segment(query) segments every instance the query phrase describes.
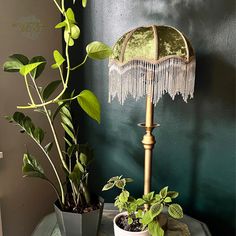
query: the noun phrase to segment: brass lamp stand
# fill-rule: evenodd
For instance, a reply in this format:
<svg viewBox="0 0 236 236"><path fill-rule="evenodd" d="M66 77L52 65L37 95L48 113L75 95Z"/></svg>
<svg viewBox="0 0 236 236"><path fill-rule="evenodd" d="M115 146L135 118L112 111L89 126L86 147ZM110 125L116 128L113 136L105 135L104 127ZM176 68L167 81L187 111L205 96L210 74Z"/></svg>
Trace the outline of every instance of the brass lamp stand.
<svg viewBox="0 0 236 236"><path fill-rule="evenodd" d="M152 134L152 130L156 127L153 123L153 107L154 107L152 102L150 96L147 96L146 103L146 118L145 127L146 133L143 137L143 138L142 142L145 150L145 158L144 181L144 194L146 194L150 192L151 186L152 163L152 151L154 147L155 143L155 138Z"/></svg>
<svg viewBox="0 0 236 236"><path fill-rule="evenodd" d="M153 123L154 113L154 106L152 100L151 95L147 95L146 98L146 115L145 124L143 123L139 124L140 127L144 127L146 132L146 133L143 137L142 141L144 148L145 152L144 167L144 194L150 193L151 187L152 165L152 154L155 143L156 143L154 135L152 133L153 129L159 126L158 124ZM151 86L148 91L152 91ZM149 74L149 79L151 79L150 72Z"/></svg>

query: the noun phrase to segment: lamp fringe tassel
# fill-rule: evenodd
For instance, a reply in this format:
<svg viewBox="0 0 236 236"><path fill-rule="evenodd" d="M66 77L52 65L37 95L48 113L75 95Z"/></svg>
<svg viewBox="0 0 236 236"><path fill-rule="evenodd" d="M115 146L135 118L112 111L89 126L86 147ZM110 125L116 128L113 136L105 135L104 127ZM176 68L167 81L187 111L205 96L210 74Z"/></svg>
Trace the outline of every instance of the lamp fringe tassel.
<svg viewBox="0 0 236 236"><path fill-rule="evenodd" d="M124 101L125 101L129 94L136 100L145 95L150 95L152 101L155 106L161 97L166 93L170 95L173 100L177 94L181 94L185 103L189 97L193 98L195 78L195 71L196 63L194 58L188 63L178 58L170 58L158 63L151 63L146 61L138 60L133 60L121 66L112 60L109 63L109 102L117 97L119 102L123 105Z"/></svg>

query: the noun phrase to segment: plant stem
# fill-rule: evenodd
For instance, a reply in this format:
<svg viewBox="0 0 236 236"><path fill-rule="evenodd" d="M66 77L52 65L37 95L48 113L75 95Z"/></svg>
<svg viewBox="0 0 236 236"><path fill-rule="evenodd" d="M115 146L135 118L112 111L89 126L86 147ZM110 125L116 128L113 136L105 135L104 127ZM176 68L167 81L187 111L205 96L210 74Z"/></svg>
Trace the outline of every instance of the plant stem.
<svg viewBox="0 0 236 236"><path fill-rule="evenodd" d="M25 83L26 87L30 100L32 104L34 104L34 100L33 99L30 91L29 86L27 79L27 76L24 76Z"/></svg>
<svg viewBox="0 0 236 236"><path fill-rule="evenodd" d="M86 203L89 205L90 205L91 201L90 195L88 189L87 185L82 181L81 182L81 186L83 193L83 194L85 198Z"/></svg>
<svg viewBox="0 0 236 236"><path fill-rule="evenodd" d="M77 97L80 95L77 95L73 97L72 98L60 100L60 102L67 102L77 99Z"/></svg>
<svg viewBox="0 0 236 236"><path fill-rule="evenodd" d="M17 106L18 109L29 109L43 107L52 103L55 103L59 101L57 99L62 96L62 95L65 91L64 89L56 98L47 102L44 102L40 104L36 104L29 106ZM72 98L60 100L60 102L72 101L73 100L77 98L78 96L79 95L72 97Z"/></svg>
<svg viewBox="0 0 236 236"><path fill-rule="evenodd" d="M52 167L55 174L60 187L61 195L61 199L55 186L51 181L47 179L47 181L51 184L55 191L59 200L61 205L63 204L63 205L65 204L64 191L62 184L62 183L55 167L55 166L51 160L51 159L43 147L33 138L35 142L36 142L43 152L47 158L49 162Z"/></svg>
<svg viewBox="0 0 236 236"><path fill-rule="evenodd" d="M63 12L61 8L56 0L53 0L55 4L61 13L63 14Z"/></svg>
<svg viewBox="0 0 236 236"><path fill-rule="evenodd" d="M68 171L68 169L63 157L62 153L57 137L55 130L50 117L47 109L46 106L43 106L45 113L49 122L54 139L55 142L57 147L58 153L59 155L64 168ZM61 183L59 176L56 171L55 167L51 161L50 157L49 157L46 152L42 147L42 149L46 155L47 156L48 156L49 161L51 164L54 170L58 180L60 187L62 195L62 202L64 205L65 201L64 190ZM32 77L32 80L34 84L36 91L41 102L43 102L43 100L39 91L36 83L34 79Z"/></svg>
<svg viewBox="0 0 236 236"><path fill-rule="evenodd" d="M64 168L65 168L65 170L69 172L68 168L63 156L60 145L58 141L58 140L55 129L54 130L54 126L48 113L46 108L44 107L46 113L47 119L48 117L49 124L51 128L51 129L55 142L58 152L59 155Z"/></svg>
<svg viewBox="0 0 236 236"><path fill-rule="evenodd" d="M48 179L46 179L48 182L52 187L56 193L58 200L62 208L63 208L64 202L63 204L60 196L56 187L53 183L54 182L52 182Z"/></svg>
<svg viewBox="0 0 236 236"><path fill-rule="evenodd" d="M33 104L29 106L17 106L18 109L33 109L41 107L43 107L52 103L57 103L59 98L63 95L67 87L66 84L63 89L57 97L49 101L41 103L42 104Z"/></svg>
<svg viewBox="0 0 236 236"><path fill-rule="evenodd" d="M74 204L77 205L78 193L77 189L76 188L76 187L70 179L71 189L72 187L72 193Z"/></svg>
<svg viewBox="0 0 236 236"><path fill-rule="evenodd" d="M69 50L69 45L70 37L68 37L68 42L66 42L66 46L65 51L66 59L67 69L65 83L67 86L68 84L70 73L70 65ZM71 28L68 17L67 16L65 12L65 7L64 0L62 0L61 3L62 4L61 8L62 8L65 19L70 36L71 34Z"/></svg>
<svg viewBox="0 0 236 236"><path fill-rule="evenodd" d="M65 204L65 195L62 183L59 176L53 163L48 155L45 151L43 147L40 145L40 147L44 153L47 157L47 158L51 165L54 171L60 187L61 195L61 200L62 204Z"/></svg>
<svg viewBox="0 0 236 236"><path fill-rule="evenodd" d="M88 54L87 54L84 59L83 62L76 66L70 69L71 71L75 70L84 64L85 64L86 61L88 57Z"/></svg>
<svg viewBox="0 0 236 236"><path fill-rule="evenodd" d="M58 181L60 187L61 193L62 197L61 195L62 200L61 200L57 190L54 184L48 179L46 179L53 187L59 199L60 203L62 202L64 205L64 192L60 178L55 167L48 154L39 142L31 135L31 137L36 143L40 148L47 158L49 162L52 167Z"/></svg>
<svg viewBox="0 0 236 236"><path fill-rule="evenodd" d="M59 68L60 77L62 81L63 85L63 87L66 87L64 80L63 73L61 67L59 65L58 70Z"/></svg>

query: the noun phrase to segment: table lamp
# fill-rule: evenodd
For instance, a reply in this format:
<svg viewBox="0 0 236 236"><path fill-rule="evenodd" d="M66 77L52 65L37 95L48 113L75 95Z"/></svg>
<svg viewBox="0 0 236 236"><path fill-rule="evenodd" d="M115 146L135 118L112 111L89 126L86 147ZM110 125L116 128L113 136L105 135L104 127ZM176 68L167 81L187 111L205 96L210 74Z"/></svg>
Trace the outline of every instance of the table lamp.
<svg viewBox="0 0 236 236"><path fill-rule="evenodd" d="M109 60L109 103L117 96L119 102L123 105L129 94L137 101L141 97L146 96L146 122L138 125L145 128L146 132L142 141L145 150L144 173L144 195L150 192L151 183L152 161L152 153L155 143L155 138L152 133L153 129L159 125L153 123L154 107L162 96L167 93L174 99L177 94L181 94L185 103L189 97L193 99L195 76L195 58L193 49L188 40L180 31L173 27L169 26L160 26L154 25L145 27L138 27L126 33L117 41L113 47L113 53Z"/></svg>

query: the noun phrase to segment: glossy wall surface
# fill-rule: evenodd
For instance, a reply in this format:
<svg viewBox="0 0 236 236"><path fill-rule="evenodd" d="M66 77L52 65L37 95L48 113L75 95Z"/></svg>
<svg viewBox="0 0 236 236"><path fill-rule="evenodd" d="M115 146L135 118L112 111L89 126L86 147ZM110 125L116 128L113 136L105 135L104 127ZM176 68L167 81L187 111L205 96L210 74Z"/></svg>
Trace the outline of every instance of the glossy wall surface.
<svg viewBox="0 0 236 236"><path fill-rule="evenodd" d="M158 190L167 184L169 188L180 191L180 202L183 206L186 213L207 223L213 235L233 235L235 206L235 133L236 129L235 124L235 36L235 9L234 0L223 1L207 0L177 0L173 1L157 0L121 0L117 1L107 0L90 0L82 18L83 23L82 32L83 40L85 45L93 40L103 41L112 46L119 37L129 30L139 26L152 24L171 25L176 27L188 37L196 52L197 63L195 97L186 104L179 96L173 102L168 95L164 96L155 108L155 121L162 125L154 131L156 138L156 144L153 159L153 175L152 190ZM145 120L145 98L136 102L129 98L122 107L116 100L108 104L108 61L96 62L89 61L83 71L83 75L85 87L93 90L100 99L102 108L102 118L100 126L86 117L81 127L81 137L86 140L94 147L95 160L91 180L97 192L109 177L121 174L134 178L135 182L129 188L137 195L143 192L143 150L141 142L144 131L136 125ZM107 201L112 201L114 197L114 192L102 193ZM74 62L78 58L74 52ZM73 87L78 86L74 82Z"/></svg>

